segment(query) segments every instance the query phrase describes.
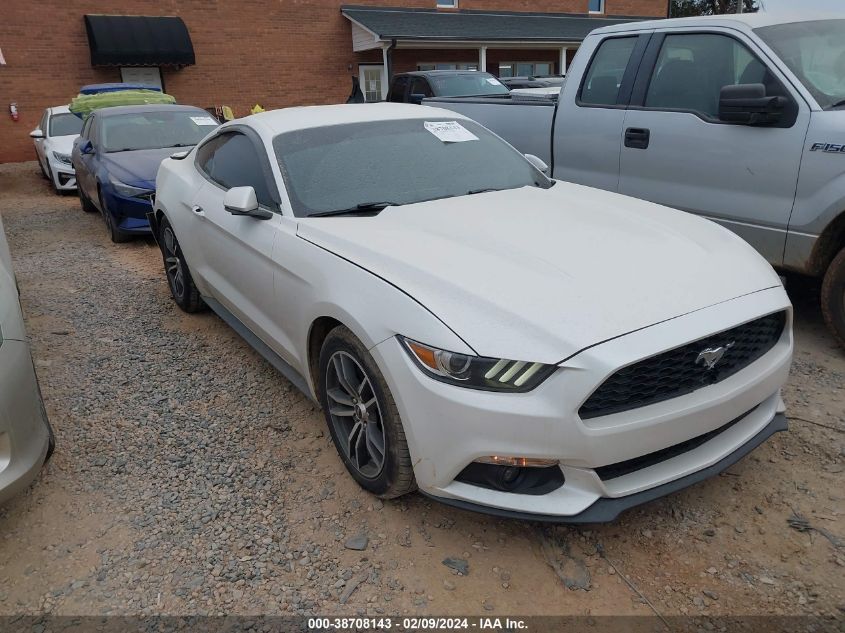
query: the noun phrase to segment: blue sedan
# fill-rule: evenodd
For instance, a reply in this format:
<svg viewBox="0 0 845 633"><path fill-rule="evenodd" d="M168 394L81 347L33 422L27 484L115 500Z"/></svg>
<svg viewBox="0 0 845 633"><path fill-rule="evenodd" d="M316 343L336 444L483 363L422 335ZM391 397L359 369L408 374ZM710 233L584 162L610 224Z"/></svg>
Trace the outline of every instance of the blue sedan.
<svg viewBox="0 0 845 633"><path fill-rule="evenodd" d="M85 120L79 138L73 143L72 162L76 173L79 195L83 210L87 212L98 211L102 214L113 242L125 242L134 234L149 234L150 228L146 215L152 208L157 170L162 160L181 148L191 148L216 127L219 123L204 110L196 107L176 105L141 105L108 107L93 111Z"/></svg>

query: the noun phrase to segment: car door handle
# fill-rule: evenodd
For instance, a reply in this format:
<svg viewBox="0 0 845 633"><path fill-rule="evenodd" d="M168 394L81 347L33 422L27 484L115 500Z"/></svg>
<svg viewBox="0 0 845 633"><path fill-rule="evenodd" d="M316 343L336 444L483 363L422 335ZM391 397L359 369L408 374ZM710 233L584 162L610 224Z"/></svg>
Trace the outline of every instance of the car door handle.
<svg viewBox="0 0 845 633"><path fill-rule="evenodd" d="M625 132L625 147L640 149L646 149L649 147L650 137L650 130L642 128L628 128Z"/></svg>
<svg viewBox="0 0 845 633"><path fill-rule="evenodd" d="M197 205L195 205L191 207L191 209L195 214L200 215L204 215L204 211L202 207Z"/></svg>

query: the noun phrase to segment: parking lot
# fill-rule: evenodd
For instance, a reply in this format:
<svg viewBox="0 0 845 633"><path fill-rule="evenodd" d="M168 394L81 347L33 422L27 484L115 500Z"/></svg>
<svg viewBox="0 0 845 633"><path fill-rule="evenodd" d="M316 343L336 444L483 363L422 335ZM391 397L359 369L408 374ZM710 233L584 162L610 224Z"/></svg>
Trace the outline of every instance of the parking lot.
<svg viewBox="0 0 845 633"><path fill-rule="evenodd" d="M792 425L724 474L686 491L632 511L611 525L575 528L503 520L445 507L418 495L383 503L360 490L344 469L329 439L322 414L214 314L184 315L170 299L158 249L150 238L112 245L99 215L82 213L76 196L55 196L32 163L0 165L0 204L14 260L37 371L57 440L56 454L31 489L0 509L0 605L1 613L112 614L508 614L637 615L840 614L845 610L845 435L845 356L825 330L817 304L818 287L799 279L788 279L796 311L796 355L785 396ZM460 576L442 562L448 558L465 560L469 573ZM796 514L809 522L789 524Z"/></svg>

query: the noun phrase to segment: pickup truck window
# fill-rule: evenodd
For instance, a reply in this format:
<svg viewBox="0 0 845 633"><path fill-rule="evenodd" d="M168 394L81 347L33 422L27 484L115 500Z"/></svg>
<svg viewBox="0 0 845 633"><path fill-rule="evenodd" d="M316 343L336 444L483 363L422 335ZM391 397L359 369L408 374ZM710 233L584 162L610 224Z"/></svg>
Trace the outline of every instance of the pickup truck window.
<svg viewBox="0 0 845 633"><path fill-rule="evenodd" d="M594 56L587 72L582 86L579 100L579 104L602 106L615 106L618 100L619 90L627 67L637 41L637 37L624 37L622 38L610 38L602 42Z"/></svg>
<svg viewBox="0 0 845 633"><path fill-rule="evenodd" d="M490 190L512 189L529 186L550 187L553 183L510 146L481 126L469 120L459 119L457 123L477 138L460 142L445 142L426 128L425 122L450 121L438 118L376 121L309 128L281 134L274 138L273 146L295 215L301 217L359 208L365 210L377 206L402 205Z"/></svg>
<svg viewBox="0 0 845 633"><path fill-rule="evenodd" d="M451 75L434 76L430 77L434 92L438 96L450 97L455 96L478 96L502 94L509 94L509 89L490 74L477 71Z"/></svg>
<svg viewBox="0 0 845 633"><path fill-rule="evenodd" d="M768 44L814 97L820 106L825 109L842 107L845 103L845 19L814 21L783 24L755 29L755 33Z"/></svg>
<svg viewBox="0 0 845 633"><path fill-rule="evenodd" d="M718 120L720 90L725 86L752 83L766 83L770 94L780 94L779 84L764 65L743 44L731 37L711 33L667 35L660 52L647 93L644 105L648 108L691 111L713 120Z"/></svg>

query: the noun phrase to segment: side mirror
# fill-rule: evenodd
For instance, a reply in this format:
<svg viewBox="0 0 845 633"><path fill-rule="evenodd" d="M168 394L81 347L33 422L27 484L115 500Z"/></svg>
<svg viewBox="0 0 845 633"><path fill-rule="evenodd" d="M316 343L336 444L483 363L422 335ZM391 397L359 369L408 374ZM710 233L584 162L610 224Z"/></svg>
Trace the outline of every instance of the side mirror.
<svg viewBox="0 0 845 633"><path fill-rule="evenodd" d="M766 87L762 84L739 84L726 86L720 90L719 111L719 119L725 122L753 126L763 126L777 124L782 119L787 102L786 98L779 96L766 96Z"/></svg>
<svg viewBox="0 0 845 633"><path fill-rule="evenodd" d="M535 155L527 153L523 155L536 169L545 174L548 175L549 170L549 166L541 159Z"/></svg>
<svg viewBox="0 0 845 633"><path fill-rule="evenodd" d="M242 186L229 189L224 196L224 209L235 216L247 216L259 219L268 219L272 218L272 212L260 208L257 199L254 188L250 186Z"/></svg>
<svg viewBox="0 0 845 633"><path fill-rule="evenodd" d="M85 140L80 143L79 148L81 154L94 154L94 149L93 145L90 140Z"/></svg>
<svg viewBox="0 0 845 633"><path fill-rule="evenodd" d="M34 139L41 139L45 137L45 136L43 132L40 128L37 128L30 132L29 136Z"/></svg>
<svg viewBox="0 0 845 633"><path fill-rule="evenodd" d="M409 94L409 103L420 105L423 99L427 97L425 96L427 95L420 93Z"/></svg>

